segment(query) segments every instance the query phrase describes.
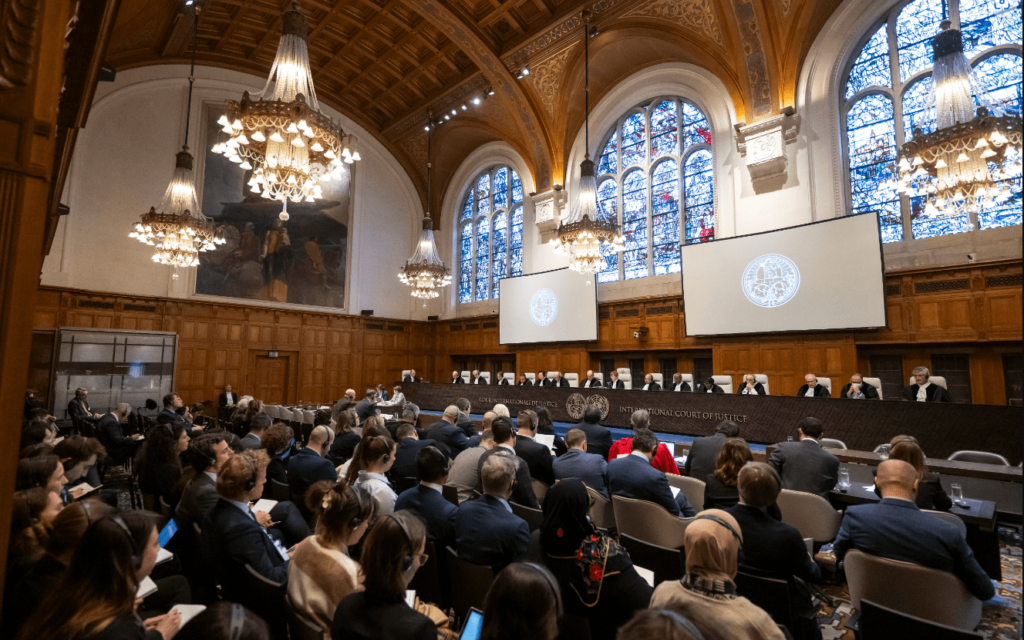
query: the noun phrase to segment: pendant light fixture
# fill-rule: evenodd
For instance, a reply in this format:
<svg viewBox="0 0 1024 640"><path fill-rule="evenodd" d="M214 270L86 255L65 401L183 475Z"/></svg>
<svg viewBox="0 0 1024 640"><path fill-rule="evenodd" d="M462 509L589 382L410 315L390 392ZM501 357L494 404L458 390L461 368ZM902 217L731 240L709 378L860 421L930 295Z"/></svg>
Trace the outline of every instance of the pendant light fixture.
<svg viewBox="0 0 1024 640"><path fill-rule="evenodd" d="M624 237L618 224L615 220L603 221L598 219L595 166L589 155L589 68L590 10L583 10L582 15L584 27L585 66L585 157L580 166L580 178L576 202L568 217L559 224L555 246L556 253L569 256L569 268L589 276L586 285L590 285L589 275L602 271L606 266L604 255L611 251L621 252L624 248Z"/></svg>
<svg viewBox="0 0 1024 640"><path fill-rule="evenodd" d="M201 213L194 186L193 167L193 156L189 153L187 144L190 124L192 90L195 79L194 75L198 17L198 8L194 8L193 51L189 82L185 138L186 143L176 155L176 162L171 181L159 207L152 207L149 212L141 216L141 221L135 224L128 236L157 249L152 258L154 262L173 266L175 270L180 267L193 267L199 264L198 253L215 249L216 245L225 243L212 221Z"/></svg>

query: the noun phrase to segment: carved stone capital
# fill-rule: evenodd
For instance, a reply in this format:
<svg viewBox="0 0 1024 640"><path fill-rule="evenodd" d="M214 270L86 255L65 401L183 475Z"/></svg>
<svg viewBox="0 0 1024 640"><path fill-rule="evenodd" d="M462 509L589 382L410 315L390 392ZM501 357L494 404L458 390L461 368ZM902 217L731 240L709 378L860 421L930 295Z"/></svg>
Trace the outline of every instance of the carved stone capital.
<svg viewBox="0 0 1024 640"><path fill-rule="evenodd" d="M746 159L752 182L756 184L762 181L774 178L785 178L788 163L785 145L795 141L799 130L800 119L797 115L785 113L750 125L737 125L736 130L737 151Z"/></svg>
<svg viewBox="0 0 1024 640"><path fill-rule="evenodd" d="M532 194L530 197L534 204L535 218L535 223L542 233L555 231L563 214L566 197L564 190L560 189L553 189L540 193Z"/></svg>

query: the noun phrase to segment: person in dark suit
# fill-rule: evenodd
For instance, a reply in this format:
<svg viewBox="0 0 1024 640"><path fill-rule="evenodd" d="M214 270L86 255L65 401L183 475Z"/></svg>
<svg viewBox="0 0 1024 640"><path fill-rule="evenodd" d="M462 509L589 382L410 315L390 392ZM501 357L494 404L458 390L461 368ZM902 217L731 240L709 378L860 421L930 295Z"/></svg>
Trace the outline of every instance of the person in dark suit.
<svg viewBox="0 0 1024 640"><path fill-rule="evenodd" d="M659 383L655 382L652 374L649 373L645 375L645 379L644 384L641 388L642 391L661 391L661 387Z"/></svg>
<svg viewBox="0 0 1024 640"><path fill-rule="evenodd" d="M996 595L992 582L979 565L965 539L955 527L919 510L914 501L918 483L916 469L906 461L888 459L878 466L876 482L883 498L879 503L848 507L833 546L837 560L842 561L848 550L855 549L876 556L911 563L954 574L962 581L969 592L980 600L987 600Z"/></svg>
<svg viewBox="0 0 1024 640"><path fill-rule="evenodd" d="M455 424L465 433L467 438L471 438L477 435L477 431L476 426L470 416L472 406L469 400L465 398L458 398L455 405L459 410L459 414Z"/></svg>
<svg viewBox="0 0 1024 640"><path fill-rule="evenodd" d="M571 386L568 380L562 377L560 372L554 372L551 386L556 387L564 388L568 388Z"/></svg>
<svg viewBox="0 0 1024 640"><path fill-rule="evenodd" d="M489 383L486 377L482 376L479 370L473 370L471 373L471 384L481 384L485 385Z"/></svg>
<svg viewBox="0 0 1024 640"><path fill-rule="evenodd" d="M915 438L905 435L897 435L890 441L890 448L889 459L902 460L912 465L916 469L918 482L915 504L921 509L944 511L949 511L952 507L953 503L942 487L939 474L930 472L926 460L926 456ZM875 483L875 494L881 496L877 483ZM873 469L873 474L877 473L877 469Z"/></svg>
<svg viewBox="0 0 1024 640"><path fill-rule="evenodd" d="M290 493L296 503L300 505L299 496L304 497L310 486L316 482L326 480L336 482L338 478L334 464L323 457L324 450L329 437L328 428L322 425L313 428L306 446L291 456L287 474ZM300 511L305 505L302 501Z"/></svg>
<svg viewBox="0 0 1024 640"><path fill-rule="evenodd" d="M525 374L519 374L518 381L516 382L516 386L533 386L533 383L527 378Z"/></svg>
<svg viewBox="0 0 1024 640"><path fill-rule="evenodd" d="M587 452L588 445L585 434L580 428L570 429L566 436L567 453L552 460L553 471L556 479L561 480L569 478L577 478L583 481L587 486L597 491L607 498L609 497L607 486L607 463L604 457Z"/></svg>
<svg viewBox="0 0 1024 640"><path fill-rule="evenodd" d="M83 420L98 420L102 415L92 411L87 401L88 394L88 390L84 388L78 388L75 392L75 398L68 403L68 415Z"/></svg>
<svg viewBox="0 0 1024 640"><path fill-rule="evenodd" d="M688 476L702 480L715 471L717 457L719 452L727 439L739 437L740 430L738 424L731 420L723 420L716 426L715 435L695 438L692 443L684 467Z"/></svg>
<svg viewBox="0 0 1024 640"><path fill-rule="evenodd" d="M415 486L404 491L398 496L395 506L396 511L408 510L415 514L427 527L427 539L435 542L435 549L441 549L447 546L455 547L455 519L459 508L443 497L441 488L448 480L449 460L436 448L429 445L418 449L415 460L416 476L420 482Z"/></svg>
<svg viewBox="0 0 1024 640"><path fill-rule="evenodd" d="M495 444L494 448L482 454L478 463L482 489L483 475L483 468L488 458L496 456L508 458L515 467L515 481L512 492L512 499L520 505L536 509L540 508L539 503L533 490L532 480L527 462L518 456L515 450L516 438L511 419L500 415L492 422L491 431Z"/></svg>
<svg viewBox="0 0 1024 640"><path fill-rule="evenodd" d="M556 433L550 413L545 405L536 405L529 415L533 421L535 434L549 436L553 436L553 450L557 456L563 455L567 450L565 442L561 436Z"/></svg>
<svg viewBox="0 0 1024 640"><path fill-rule="evenodd" d="M625 385L623 381L619 380L619 376L617 371L613 370L609 375L609 380L606 386L610 389L625 390Z"/></svg>
<svg viewBox="0 0 1024 640"><path fill-rule="evenodd" d="M509 381L504 377L504 373L498 370L496 379L497 381L496 385L503 386L510 386Z"/></svg>
<svg viewBox="0 0 1024 640"><path fill-rule="evenodd" d="M800 387L796 395L798 397L814 397L818 398L827 397L831 397L829 389L818 383L815 374L809 373L805 375L805 384Z"/></svg>
<svg viewBox="0 0 1024 640"><path fill-rule="evenodd" d="M237 394L233 393L231 385L225 385L224 390L219 397L218 406L222 408L231 407L235 406L238 400Z"/></svg>
<svg viewBox="0 0 1024 640"><path fill-rule="evenodd" d="M799 440L794 442L780 442L770 456L769 462L781 476L783 489L814 493L828 500L830 491L837 484L840 462L835 456L821 448L820 442L823 432L821 420L813 417L808 417L801 420L798 430Z"/></svg>
<svg viewBox="0 0 1024 640"><path fill-rule="evenodd" d="M724 393L724 389L715 383L713 377L709 377L694 391L697 393Z"/></svg>
<svg viewBox="0 0 1024 640"><path fill-rule="evenodd" d="M580 387L583 388L598 388L602 387L601 382L596 378L594 373L592 370L588 370L586 374L586 379L581 382Z"/></svg>
<svg viewBox="0 0 1024 640"><path fill-rule="evenodd" d="M766 463L748 462L738 473L739 503L726 510L739 523L744 543L743 565L784 579L791 584L790 593L792 608L800 618L797 624L807 627L811 635L799 634L799 637L820 637L812 633L816 630L815 611L808 583L821 582L822 572L809 553L799 531L769 515L768 509L775 504L781 491L781 480L772 467Z"/></svg>
<svg viewBox="0 0 1024 640"><path fill-rule="evenodd" d="M271 426L273 421L266 413L260 413L255 416L251 420L249 433L239 440L239 444L245 450L253 450L263 448L263 438L265 430Z"/></svg>
<svg viewBox="0 0 1024 640"><path fill-rule="evenodd" d="M483 494L480 498L461 503L455 521L456 544L459 558L475 564L491 566L497 572L526 553L530 535L527 523L512 512L507 500L512 494L517 474L516 464L507 455L488 456L481 468ZM499 418L496 423L508 419ZM510 420L507 429L511 431Z"/></svg>
<svg viewBox="0 0 1024 640"><path fill-rule="evenodd" d="M842 387L839 398L852 399L860 399L879 400L878 390L872 385L865 382L860 373L856 373L850 378L850 382Z"/></svg>
<svg viewBox="0 0 1024 640"><path fill-rule="evenodd" d="M460 371L453 371L452 374L451 384L464 384L465 380L461 376Z"/></svg>
<svg viewBox="0 0 1024 640"><path fill-rule="evenodd" d="M195 523L202 524L204 517L213 509L220 497L216 490L217 471L232 454L226 436L221 433L203 434L191 441L185 453L185 457L190 467L183 475L184 488L180 499L174 511L174 517L179 527L190 531Z"/></svg>
<svg viewBox="0 0 1024 640"><path fill-rule="evenodd" d="M432 424L428 429L427 434L428 439L434 440L437 445L444 445L448 450L450 457L454 457L468 447L468 439L464 431L456 425L459 413L458 407L450 404L445 410L441 420Z"/></svg>
<svg viewBox="0 0 1024 640"><path fill-rule="evenodd" d="M385 402L389 401L389 396L383 384L377 384L375 387L375 391L373 399L374 402L380 401Z"/></svg>
<svg viewBox="0 0 1024 640"><path fill-rule="evenodd" d="M179 394L168 394L163 397L163 409L157 416L155 421L159 424L182 424L187 435L191 438L197 433L203 430L202 426L193 425L191 414L185 411L183 415L178 412L185 406Z"/></svg>
<svg viewBox="0 0 1024 640"><path fill-rule="evenodd" d="M660 505L675 516L692 517L696 512L681 491L674 497L664 473L652 467L651 463L658 446L657 436L648 429L634 430L632 442L632 454L610 461L607 471L609 494L653 502Z"/></svg>
<svg viewBox="0 0 1024 640"><path fill-rule="evenodd" d="M673 376L672 384L667 386L664 390L674 392L691 392L692 390L689 384L682 379L682 374L676 372Z"/></svg>
<svg viewBox="0 0 1024 640"><path fill-rule="evenodd" d="M416 375L416 369L411 369L408 374L405 375L403 379L403 383L417 383L422 382L422 379Z"/></svg>
<svg viewBox="0 0 1024 640"><path fill-rule="evenodd" d="M588 445L587 451L600 456L606 459L609 451L613 443L611 431L607 428L600 425L601 415L601 410L596 407L588 406L584 414L584 422L577 427L584 432Z"/></svg>
<svg viewBox="0 0 1024 640"><path fill-rule="evenodd" d="M420 450L434 444L433 439L420 440L414 425L407 423L402 423L396 431L396 440L397 444L394 464L391 469L392 478L401 478L416 477L417 471L417 456Z"/></svg>
<svg viewBox="0 0 1024 640"><path fill-rule="evenodd" d="M531 477L551 486L555 483L555 478L552 466L552 460L551 449L535 440L536 432L536 414L528 409L519 413L517 417L518 430L515 440L514 449L517 456L526 461Z"/></svg>
<svg viewBox="0 0 1024 640"><path fill-rule="evenodd" d="M744 382L739 388L736 393L739 395L767 395L767 394L762 383L756 381L756 377L752 374L749 373L744 376Z"/></svg>
<svg viewBox="0 0 1024 640"><path fill-rule="evenodd" d="M549 378L547 376L546 372L542 371L538 371L536 378L535 385L536 386L548 387L553 386L553 381Z"/></svg>
<svg viewBox="0 0 1024 640"><path fill-rule="evenodd" d="M374 401L376 394L376 389L371 388L366 390L364 398L358 402L355 406L356 413L360 424L364 423L369 417L379 414L379 409L375 406Z"/></svg>
<svg viewBox="0 0 1024 640"><path fill-rule="evenodd" d="M930 372L928 368L921 366L914 368L912 373L916 383L905 388L902 397L903 401L920 402L952 402L952 398L946 389L936 384L929 382L930 378Z"/></svg>
<svg viewBox="0 0 1024 640"><path fill-rule="evenodd" d="M109 463L115 466L124 464L127 459L134 457L139 446L139 442L142 438L141 434L126 435L121 425L131 412L131 407L126 403L119 403L114 410L102 416L97 423L97 429L100 441L106 449Z"/></svg>

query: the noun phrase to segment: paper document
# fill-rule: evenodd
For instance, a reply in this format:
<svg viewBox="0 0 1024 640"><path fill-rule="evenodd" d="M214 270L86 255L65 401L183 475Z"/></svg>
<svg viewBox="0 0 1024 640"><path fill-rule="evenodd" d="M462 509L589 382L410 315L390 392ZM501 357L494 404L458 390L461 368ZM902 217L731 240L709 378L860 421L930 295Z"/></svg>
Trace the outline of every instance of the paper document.
<svg viewBox="0 0 1024 640"><path fill-rule="evenodd" d="M140 583L136 595L137 598L144 598L157 591L157 587L154 581L147 575Z"/></svg>
<svg viewBox="0 0 1024 640"><path fill-rule="evenodd" d="M645 568L641 567L637 565L633 565L636 571L652 588L655 586L655 577L654 572Z"/></svg>
<svg viewBox="0 0 1024 640"><path fill-rule="evenodd" d="M416 597L416 590L406 590L406 597L405 599L407 604L410 608L414 608Z"/></svg>
<svg viewBox="0 0 1024 640"><path fill-rule="evenodd" d="M260 511L268 513L279 503L277 501L265 499L262 499L255 503L255 504L252 508L254 512Z"/></svg>
<svg viewBox="0 0 1024 640"><path fill-rule="evenodd" d="M96 491L100 487L93 487L87 483L84 482L70 489L70 492L75 499L77 499L89 493Z"/></svg>
<svg viewBox="0 0 1024 640"><path fill-rule="evenodd" d="M870 492L874 492L875 490L875 486L876 485L873 484L869 485L863 485L865 490Z"/></svg>
<svg viewBox="0 0 1024 640"><path fill-rule="evenodd" d="M173 553L161 547L158 551L156 564L160 564L170 560L174 557Z"/></svg>
<svg viewBox="0 0 1024 640"><path fill-rule="evenodd" d="M192 618L201 613L206 609L206 605L177 604L172 608L178 611L181 619L181 626L183 626L189 622Z"/></svg>
<svg viewBox="0 0 1024 640"><path fill-rule="evenodd" d="M544 445L553 450L554 448L554 440L555 436L552 434L535 434L535 440L539 443Z"/></svg>
<svg viewBox="0 0 1024 640"><path fill-rule="evenodd" d="M680 492L680 488L675 486L670 485L670 489L674 498L678 497L678 496Z"/></svg>

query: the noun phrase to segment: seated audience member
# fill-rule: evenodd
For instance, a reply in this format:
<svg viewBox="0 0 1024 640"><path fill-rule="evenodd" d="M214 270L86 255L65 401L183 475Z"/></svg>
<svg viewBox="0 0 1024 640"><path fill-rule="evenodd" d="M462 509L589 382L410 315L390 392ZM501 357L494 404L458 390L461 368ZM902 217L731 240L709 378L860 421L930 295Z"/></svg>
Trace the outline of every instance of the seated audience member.
<svg viewBox="0 0 1024 640"><path fill-rule="evenodd" d="M332 420L337 421L340 414L344 411L354 407L355 401L355 391L352 389L348 389L344 395L332 406Z"/></svg>
<svg viewBox="0 0 1024 640"><path fill-rule="evenodd" d="M526 522L513 513L508 503L516 477L516 466L509 456L497 455L484 460L480 474L484 494L479 498L461 503L455 520L456 547L460 558L471 563L490 566L497 571L526 553L529 540L529 528Z"/></svg>
<svg viewBox="0 0 1024 640"><path fill-rule="evenodd" d="M177 394L171 393L163 396L163 409L157 416L155 421L159 424L181 424L185 430L187 434L191 437L195 431L202 431L203 427L193 424L192 415L185 409L183 399Z"/></svg>
<svg viewBox="0 0 1024 640"><path fill-rule="evenodd" d="M248 502L260 499L266 479L266 468L270 461L265 451L253 450L232 456L223 463L217 475L217 491L220 497L201 525L204 554L212 566L214 574L222 587L225 599L245 601L250 581L246 567L247 564L263 577L282 584L287 581L289 557L283 545L271 535L249 506ZM270 516L264 513L266 523L270 523Z"/></svg>
<svg viewBox="0 0 1024 640"><path fill-rule="evenodd" d="M479 444L460 453L453 461L449 473L448 484L457 487L460 504L470 499L480 483L480 459L483 454L493 449L495 445L492 431L488 429L481 434Z"/></svg>
<svg viewBox="0 0 1024 640"><path fill-rule="evenodd" d="M272 420L269 415L261 412L252 417L249 423L249 432L239 441L244 450L253 450L263 448L263 440L265 432L272 424Z"/></svg>
<svg viewBox="0 0 1024 640"><path fill-rule="evenodd" d="M483 478L482 468L490 457L505 457L515 466L515 480L512 495L512 500L523 506L539 509L539 503L533 490L532 480L527 462L518 456L515 451L516 438L510 418L497 417L492 424L491 431L496 446L491 450L483 453L479 461L481 481Z"/></svg>
<svg viewBox="0 0 1024 640"><path fill-rule="evenodd" d="M554 484L555 478L552 466L552 454L551 449L535 440L537 424L537 417L534 411L524 410L519 412L517 420L518 431L516 435L514 448L517 456L526 461L531 478L537 479L549 486Z"/></svg>
<svg viewBox="0 0 1024 640"><path fill-rule="evenodd" d="M660 391L661 387L659 383L655 382L653 378L653 375L649 373L645 375L644 384L641 388L642 391Z"/></svg>
<svg viewBox="0 0 1024 640"><path fill-rule="evenodd" d="M800 387L797 393L797 397L831 397L830 390L822 385L818 384L815 374L809 373L805 375L805 384Z"/></svg>
<svg viewBox="0 0 1024 640"><path fill-rule="evenodd" d="M34 420L24 426L21 433L20 448L24 448L30 445L37 444L45 444L50 446L54 446L56 439L56 433L52 430L47 422L38 420Z"/></svg>
<svg viewBox="0 0 1024 640"><path fill-rule="evenodd" d="M135 468L139 478L139 485L142 492L153 497L155 509L158 498L163 498L172 508L176 505L178 497L174 490L182 474L180 455L187 450L190 439L181 424L157 425L149 430L135 461Z"/></svg>
<svg viewBox="0 0 1024 640"><path fill-rule="evenodd" d="M466 434L467 438L474 436L477 433L476 428L470 416L471 410L471 402L466 398L458 398L455 404L459 411L459 415L455 424Z"/></svg>
<svg viewBox="0 0 1024 640"><path fill-rule="evenodd" d="M40 443L28 445L19 451L18 458L20 460L26 459L42 455L54 453L54 447L47 444Z"/></svg>
<svg viewBox="0 0 1024 640"><path fill-rule="evenodd" d="M490 431L493 420L499 416L499 413L495 411L488 411L483 414L481 422L481 429L480 434L475 433L468 439L467 450L478 446L480 442L482 432ZM500 406L507 415L507 407L500 405Z"/></svg>
<svg viewBox="0 0 1024 640"><path fill-rule="evenodd" d="M820 581L822 576L820 569L809 553L799 531L770 514L770 509L776 505L777 498L781 491L781 481L774 469L766 463L749 462L739 470L738 480L740 500L727 511L738 522L743 540L743 565L787 580L791 585L792 610L798 614L808 633L801 635L797 629L790 630L796 635L806 637L818 637L813 603L808 583Z"/></svg>
<svg viewBox="0 0 1024 640"><path fill-rule="evenodd" d="M359 469L362 468L361 463L356 464L356 459L359 458L360 444L365 441L370 437L381 436L386 436L390 437L390 433L382 417L380 416L373 416L360 428L361 434L360 441L353 451L352 458L337 468L339 480L340 481L346 478L350 468L355 467L352 478L355 479ZM349 481L347 484L352 485Z"/></svg>
<svg viewBox="0 0 1024 640"><path fill-rule="evenodd" d="M439 445L445 445L441 450L447 449L449 455L453 457L468 447L468 438L464 430L456 425L459 418L459 408L455 405L449 405L445 410L441 419L430 426L427 433L427 438L433 440Z"/></svg>
<svg viewBox="0 0 1024 640"><path fill-rule="evenodd" d="M672 383L664 390L674 392L688 392L692 391L690 385L682 379L682 374L678 373L674 373Z"/></svg>
<svg viewBox="0 0 1024 640"><path fill-rule="evenodd" d="M516 386L533 386L533 383L527 378L525 374L519 374Z"/></svg>
<svg viewBox="0 0 1024 640"><path fill-rule="evenodd" d="M694 438L685 462L684 468L688 476L703 480L709 474L713 473L717 467L717 460L718 454L727 439L739 437L740 430L738 424L731 420L723 420L716 426L714 435Z"/></svg>
<svg viewBox="0 0 1024 640"><path fill-rule="evenodd" d="M355 453L352 463L347 471L346 480L348 486L359 487L376 502L375 519L392 514L397 496L385 474L389 471L394 463L396 446L382 427L383 435L364 435Z"/></svg>
<svg viewBox="0 0 1024 640"><path fill-rule="evenodd" d="M392 477L401 478L416 477L417 465L417 455L423 448L434 445L434 440L420 440L414 425L404 422L396 431L396 439L397 445L394 464L391 470Z"/></svg>
<svg viewBox="0 0 1024 640"><path fill-rule="evenodd" d="M913 369L912 374L914 378L915 382L904 389L902 397L903 401L924 402L952 402L952 398L946 389L939 385L929 382L930 378L930 372L928 368L920 366Z"/></svg>
<svg viewBox="0 0 1024 640"><path fill-rule="evenodd" d="M658 445L657 437L648 428L634 431L631 454L609 461L607 473L609 492L614 495L653 502L662 506L673 515L687 517L695 516L695 511L689 504L684 494L680 491L674 499L665 474L650 465Z"/></svg>
<svg viewBox="0 0 1024 640"><path fill-rule="evenodd" d="M833 546L837 560L841 561L849 549L856 549L875 556L911 563L954 574L961 580L968 591L980 600L987 600L996 595L992 582L979 565L965 539L954 526L920 511L914 502L918 484L918 474L912 465L901 460L888 459L879 465L876 479L882 498L879 503L848 507Z"/></svg>
<svg viewBox="0 0 1024 640"><path fill-rule="evenodd" d="M390 401L394 405L402 406L406 403L406 399L402 390L401 386L397 385L393 387L393 393Z"/></svg>
<svg viewBox="0 0 1024 640"><path fill-rule="evenodd" d="M564 480L570 478L580 479L585 485L597 491L605 497L609 497L607 486L607 463L603 457L595 454L587 453L588 444L585 433L580 429L572 429L567 433L566 442L568 449L567 453L553 460L553 472L556 480Z"/></svg>
<svg viewBox="0 0 1024 640"><path fill-rule="evenodd" d="M651 464L654 468L667 474L679 475L678 466L668 446L663 443L659 443ZM610 461L629 454L632 450L632 438L628 437L620 439L614 443L608 453L607 457ZM644 409L638 409L631 414L631 426L633 430L650 429L650 416L648 411Z"/></svg>
<svg viewBox="0 0 1024 640"><path fill-rule="evenodd" d="M822 448L820 443L823 433L822 423L818 418L808 417L801 420L798 430L799 440L794 442L779 442L770 457L769 462L781 476L783 489L813 493L828 500L830 491L837 483L840 462L836 457Z"/></svg>
<svg viewBox="0 0 1024 640"><path fill-rule="evenodd" d="M395 414L394 419L386 420L385 423L393 439L397 440L397 429L404 424L409 424L415 428L417 433L421 439L425 439L426 430L420 429L418 425L419 409L417 405L406 402L403 409Z"/></svg>
<svg viewBox="0 0 1024 640"><path fill-rule="evenodd" d="M562 601L553 577L545 568L533 563L514 563L502 570L496 577L485 598L480 640L511 640L515 639L554 640L559 634L558 621L562 614Z"/></svg>
<svg viewBox="0 0 1024 640"><path fill-rule="evenodd" d="M126 403L120 403L111 411L100 417L96 427L100 441L104 446L108 454L107 464L116 466L123 465L129 458L133 458L136 454L142 439L141 434L126 435L122 427L122 423L126 422L132 408Z"/></svg>
<svg viewBox="0 0 1024 640"><path fill-rule="evenodd" d="M910 436L901 435L893 438L890 444L889 459L902 460L912 465L917 473L918 485L914 503L921 509L931 510L948 511L952 508L952 501L942 487L939 474L935 473L930 473L926 461L926 457L916 440ZM880 491L876 482L874 491L880 496Z"/></svg>
<svg viewBox="0 0 1024 640"><path fill-rule="evenodd" d="M252 396L245 395L240 397L231 415L231 430L235 433L243 436L249 432L251 425L252 418L262 412L262 403L258 401L254 400Z"/></svg>
<svg viewBox="0 0 1024 640"><path fill-rule="evenodd" d="M532 410L536 417L534 432L537 434L554 436L554 452L559 456L565 453L567 449L563 438L555 432L553 422L546 406L542 405L538 405ZM499 412L497 404L494 409L498 415L504 415ZM505 417L511 417L508 413L506 408ZM503 409L505 405L500 405Z"/></svg>
<svg viewBox="0 0 1024 640"><path fill-rule="evenodd" d="M737 481L739 471L745 464L753 459L748 444L741 438L731 438L726 441L720 451L716 461L716 468L714 472L705 476L704 503L704 509L728 509L736 504L739 500Z"/></svg>
<svg viewBox="0 0 1024 640"><path fill-rule="evenodd" d="M763 385L759 382L756 381L756 377L752 374L749 373L744 376L744 381L736 393L742 395L767 395Z"/></svg>
<svg viewBox="0 0 1024 640"><path fill-rule="evenodd" d="M540 531L540 543L546 565L558 582L566 614L588 619L593 640L613 639L618 628L624 624L638 611L647 607L653 590L636 571L627 552L612 538L595 527L589 517L591 505L590 496L582 482L575 478L557 483L545 497L543 524Z"/></svg>
<svg viewBox="0 0 1024 640"><path fill-rule="evenodd" d="M62 498L79 499L84 492L76 487L83 482L87 482L91 485L98 486L100 481L95 466L98 460L103 460L106 456L105 448L96 438L89 438L79 435L73 435L67 437L55 446L53 452L60 460L65 469L65 475L67 479L66 491Z"/></svg>
<svg viewBox="0 0 1024 640"><path fill-rule="evenodd" d="M361 436L355 430L358 425L358 417L353 409L346 409L339 414L335 424L335 432L336 436L330 448L330 455L337 460L346 461L351 459L355 448L359 443ZM408 417L409 408L407 406L403 411L403 420Z"/></svg>
<svg viewBox="0 0 1024 640"><path fill-rule="evenodd" d="M713 377L709 377L694 391L697 393L724 393L724 389L720 386L716 384Z"/></svg>
<svg viewBox="0 0 1024 640"><path fill-rule="evenodd" d="M439 628L447 627L448 617L434 606L417 600L413 609L406 602L406 591L417 570L428 560L425 552L426 535L424 525L413 515L402 512L380 518L366 537L361 559L364 581L364 590L355 592L342 599L334 613L331 637L335 640L439 640Z"/></svg>
<svg viewBox="0 0 1024 640"><path fill-rule="evenodd" d="M452 374L451 384L464 384L465 380L461 376L460 371L453 371Z"/></svg>
<svg viewBox="0 0 1024 640"><path fill-rule="evenodd" d="M20 491L36 487L44 488L48 491L61 494L67 482L63 465L58 457L51 453L44 453L32 457L19 460L17 468L15 490Z"/></svg>
<svg viewBox="0 0 1024 640"><path fill-rule="evenodd" d="M174 636L174 640L271 640L270 630L266 622L255 613L238 604L225 601L219 601L212 604L185 624Z"/></svg>
<svg viewBox="0 0 1024 640"><path fill-rule="evenodd" d="M670 607L690 620L707 640L783 640L785 636L767 613L742 596L736 595L734 581L738 568L737 553L744 540L737 521L729 513L719 510L702 511L686 529L684 539L686 572L681 580L663 582L655 589L650 605L653 609Z"/></svg>
<svg viewBox="0 0 1024 640"><path fill-rule="evenodd" d="M624 390L625 386L624 381L619 380L618 370L612 370L609 375L609 380L607 385L609 389L613 389Z"/></svg>
<svg viewBox="0 0 1024 640"><path fill-rule="evenodd" d="M619 629L616 640L706 640L692 622L682 615L669 608L664 609L649 609L639 612L625 625Z"/></svg>
<svg viewBox="0 0 1024 640"><path fill-rule="evenodd" d="M600 381L596 378L594 373L591 369L586 372L586 378L581 382L580 387L583 388L600 388L602 385Z"/></svg>
<svg viewBox="0 0 1024 640"><path fill-rule="evenodd" d="M19 576L41 559L46 550L53 520L64 506L59 494L40 487L14 492L8 553L7 574L9 580Z"/></svg>
<svg viewBox="0 0 1024 640"><path fill-rule="evenodd" d="M83 388L76 389L74 399L69 402L67 410L70 417L86 420L98 420L101 415L92 411L87 400L88 396L88 390Z"/></svg>
<svg viewBox="0 0 1024 640"><path fill-rule="evenodd" d="M416 461L416 477L420 480L417 485L408 489L398 496L395 506L396 511L406 510L412 512L426 525L427 539L435 542L435 549L439 552L447 546L455 547L455 517L459 509L442 496L442 487L448 479L449 462L436 447L428 446L418 451Z"/></svg>
<svg viewBox="0 0 1024 640"><path fill-rule="evenodd" d="M593 406L588 406L584 413L583 422L577 426L584 432L588 445L588 452L602 456L602 458L607 458L613 442L611 430L599 424L602 416L601 410L597 407Z"/></svg>
<svg viewBox="0 0 1024 640"><path fill-rule="evenodd" d="M174 516L179 528L191 530L194 523L202 524L204 518L214 507L219 499L216 487L218 471L227 459L234 455L223 432L200 435L191 442L185 454L185 458L189 466L183 473L180 483L181 496L174 511Z"/></svg>
<svg viewBox="0 0 1024 640"><path fill-rule="evenodd" d="M850 382L843 387L840 393L839 397L849 399L879 399L878 390L872 385L864 381L860 373L856 373L850 378Z"/></svg>
<svg viewBox="0 0 1024 640"><path fill-rule="evenodd" d="M232 407L236 405L238 398L237 394L234 393L230 384L224 386L224 390L220 395L218 401L218 407L223 408Z"/></svg>
<svg viewBox="0 0 1024 640"><path fill-rule="evenodd" d="M327 427L319 426L314 428L310 434L307 445L295 453L291 458L288 469L288 477L290 492L294 500L298 500L299 496L304 497L311 484L321 481L328 481L337 482L337 472L334 465L322 456L329 434Z"/></svg>
<svg viewBox="0 0 1024 640"><path fill-rule="evenodd" d="M269 460L266 473L267 481L264 486L262 498L271 500L273 496L272 480L282 484L289 485L289 476L288 471L292 456L292 447L294 443L294 432L290 426L279 422L266 429L262 437L262 447L266 450Z"/></svg>
<svg viewBox="0 0 1024 640"><path fill-rule="evenodd" d="M404 383L417 383L422 382L422 378L418 377L415 369L410 369L408 374L405 375L402 381Z"/></svg>
<svg viewBox="0 0 1024 640"><path fill-rule="evenodd" d="M568 380L562 377L560 372L554 372L552 382L554 383L551 385L555 387L568 388L571 386Z"/></svg>
<svg viewBox="0 0 1024 640"><path fill-rule="evenodd" d="M493 406L492 410L496 417L501 416L511 418L510 413L506 405L500 403Z"/></svg>
<svg viewBox="0 0 1024 640"><path fill-rule="evenodd" d="M23 407L23 418L26 420L32 420L30 413L34 410L42 407L42 403L37 396L38 392L36 389L26 389L25 399Z"/></svg>
<svg viewBox="0 0 1024 640"><path fill-rule="evenodd" d="M306 493L306 506L316 517L316 533L296 545L288 571L288 594L299 616L324 630L325 637L329 637L335 612L341 600L363 587L359 564L349 556L349 546L357 544L367 530L375 505L369 496L351 488L329 481L321 481L312 485Z"/></svg>
<svg viewBox="0 0 1024 640"><path fill-rule="evenodd" d="M375 407L376 390L372 388L366 390L364 398L355 405L355 409L361 425L363 423L372 416L379 415L379 408Z"/></svg>
<svg viewBox="0 0 1024 640"><path fill-rule="evenodd" d="M382 383L378 383L374 389L375 393L373 398L374 402L386 402L390 399L387 391Z"/></svg>
<svg viewBox="0 0 1024 640"><path fill-rule="evenodd" d="M178 630L181 621L177 610L143 621L136 614L136 592L140 582L149 575L155 566L159 549L158 534L154 515L141 511L129 511L100 518L88 526L64 576L39 606L24 626L19 637L23 640L47 639L54 640L118 640L129 638L152 640L170 640Z"/></svg>

